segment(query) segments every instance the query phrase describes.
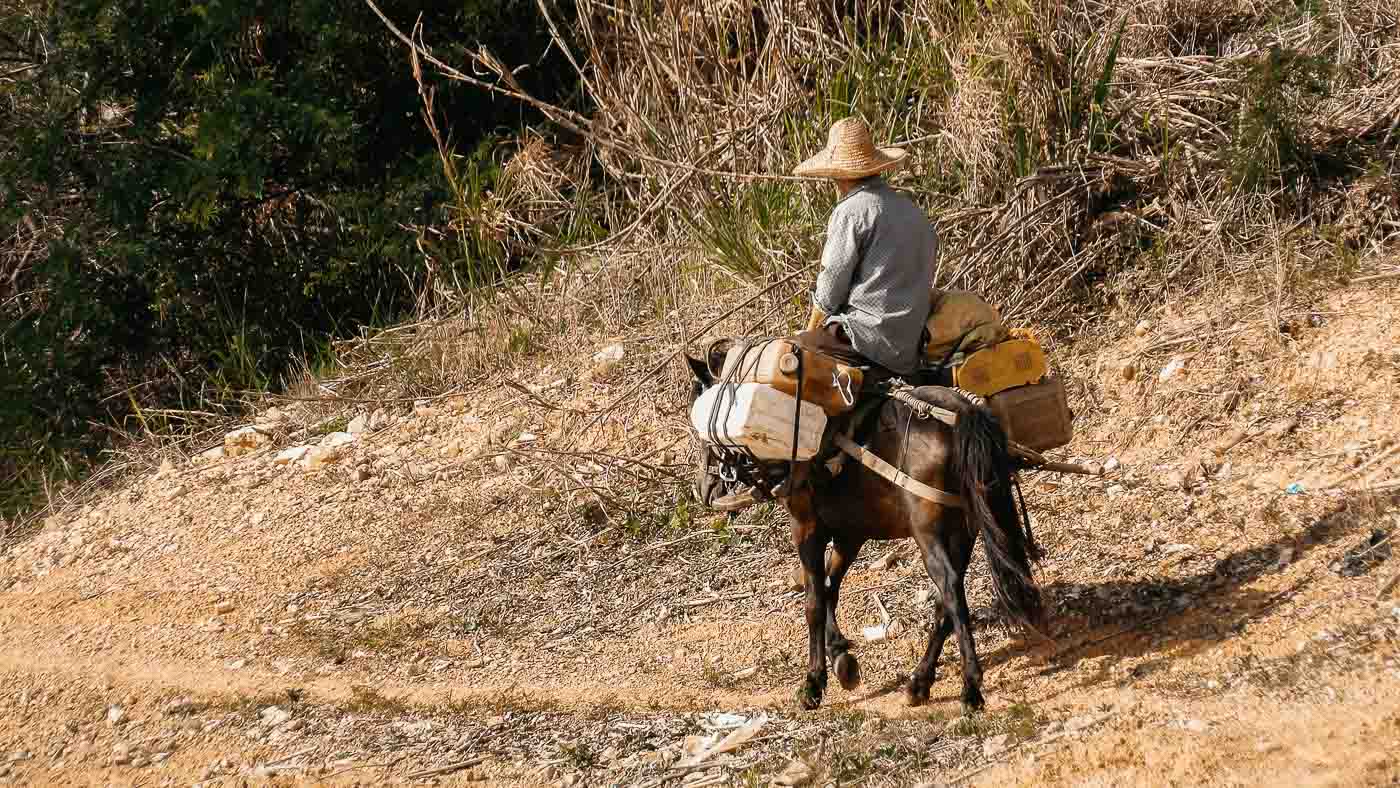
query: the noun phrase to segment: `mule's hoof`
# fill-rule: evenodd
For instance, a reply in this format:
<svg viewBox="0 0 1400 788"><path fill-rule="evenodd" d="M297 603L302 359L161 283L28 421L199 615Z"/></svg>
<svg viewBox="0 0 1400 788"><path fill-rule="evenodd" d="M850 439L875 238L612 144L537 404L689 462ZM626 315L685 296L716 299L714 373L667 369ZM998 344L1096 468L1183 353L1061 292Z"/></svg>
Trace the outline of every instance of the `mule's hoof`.
<svg viewBox="0 0 1400 788"><path fill-rule="evenodd" d="M855 656L847 652L841 654L835 661L833 667L839 682L844 690L853 691L861 685L861 677L859 664Z"/></svg>
<svg viewBox="0 0 1400 788"><path fill-rule="evenodd" d="M979 689L975 687L969 687L964 689L961 701L964 716L969 716L981 711L985 704L983 697Z"/></svg>
<svg viewBox="0 0 1400 788"><path fill-rule="evenodd" d="M822 702L824 691L823 683L809 674L797 694L798 702L801 709L810 711L818 709Z"/></svg>
<svg viewBox="0 0 1400 788"><path fill-rule="evenodd" d="M929 686L920 686L912 681L906 688L906 700L908 705L912 707L919 707L929 702L930 690Z"/></svg>

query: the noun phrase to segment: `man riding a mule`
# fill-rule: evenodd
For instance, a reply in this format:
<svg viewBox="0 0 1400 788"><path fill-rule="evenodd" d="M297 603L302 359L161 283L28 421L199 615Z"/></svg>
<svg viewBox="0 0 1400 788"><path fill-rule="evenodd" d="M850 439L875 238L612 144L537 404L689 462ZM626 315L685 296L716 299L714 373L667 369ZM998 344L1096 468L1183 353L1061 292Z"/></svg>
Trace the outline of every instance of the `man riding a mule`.
<svg viewBox="0 0 1400 788"><path fill-rule="evenodd" d="M867 384L917 372L923 360L923 338L930 305L930 294L939 247L936 231L921 209L908 197L891 187L880 175L906 158L904 148L875 146L865 122L849 117L832 125L826 147L797 166L793 174L831 179L839 199L829 218L820 269L813 294L811 315L805 330L790 338L801 347L863 369ZM732 512L756 502L755 489L745 488L710 501L714 508ZM802 466L766 495L783 499L806 473Z"/></svg>
<svg viewBox="0 0 1400 788"><path fill-rule="evenodd" d="M836 619L843 578L868 540L914 539L925 569L939 590L939 617L905 691L911 704L927 703L945 641L955 634L962 663L962 705L970 712L982 707L982 672L963 580L977 542L982 543L994 593L1007 617L1029 631L1043 632L1044 611L1030 565L1040 552L1013 495L1015 469L1004 430L989 410L925 370L923 331L931 308L931 285L938 244L931 224L915 205L883 182L878 175L904 158L903 150L875 148L863 123L845 119L832 127L827 148L798 167L796 172L832 178L841 197L831 217L809 326L793 339L804 353L827 354L848 365L864 367L863 398L869 417L853 440L842 435L841 447L864 459L835 467L815 461L793 464L793 472L774 493L790 516L792 537L803 571L808 642L807 671L796 697L802 709L814 709L823 702L830 663L842 687L850 691L860 684L859 664ZM722 339L699 356L685 356L694 377L692 407L724 381ZM701 437L698 494L710 505L717 479L724 479L721 451ZM914 379L883 393L875 383L896 384L894 376Z"/></svg>

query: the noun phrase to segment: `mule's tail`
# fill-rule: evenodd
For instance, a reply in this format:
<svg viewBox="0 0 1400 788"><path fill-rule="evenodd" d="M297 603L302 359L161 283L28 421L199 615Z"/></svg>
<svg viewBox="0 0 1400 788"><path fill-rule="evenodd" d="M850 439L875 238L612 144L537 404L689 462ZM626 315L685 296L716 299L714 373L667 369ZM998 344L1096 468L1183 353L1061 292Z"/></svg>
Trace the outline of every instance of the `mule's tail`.
<svg viewBox="0 0 1400 788"><path fill-rule="evenodd" d="M1033 578L1030 563L1040 552L1026 522L1024 530L1013 495L1013 474L1005 433L986 408L972 406L959 413L955 429L958 452L961 487L967 515L980 533L984 551L992 574L994 591L1003 607L1018 624L1046 638L1044 612L1040 592Z"/></svg>

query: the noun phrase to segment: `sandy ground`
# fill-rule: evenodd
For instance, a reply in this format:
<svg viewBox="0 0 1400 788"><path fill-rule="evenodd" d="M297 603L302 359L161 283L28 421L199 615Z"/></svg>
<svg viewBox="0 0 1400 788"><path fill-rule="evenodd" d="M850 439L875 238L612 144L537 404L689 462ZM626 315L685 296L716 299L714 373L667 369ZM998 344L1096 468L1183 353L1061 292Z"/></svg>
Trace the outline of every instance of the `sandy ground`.
<svg viewBox="0 0 1400 788"><path fill-rule="evenodd" d="M865 685L848 693L833 684L821 711L799 712L793 699L805 665L805 636L783 516L765 507L729 522L678 504L679 482L658 488L656 478L687 473L682 391L661 391L579 445L581 414L619 392L556 359L538 359L515 378L540 385L536 397L489 383L467 401L389 407L320 469L276 464L277 453L304 440L274 429L272 442L249 454L140 474L100 497L64 510L0 550L0 781L36 785L469 782L506 785L599 784L1371 785L1399 780L1400 692L1395 654L1400 616L1388 536L1400 523L1400 495L1354 489L1400 476L1383 451L1400 438L1400 289L1356 287L1283 307L1245 293L1152 315L1123 315L1053 349L1073 383L1077 438L1061 455L1115 463L1103 478L1027 475L1026 495L1047 559L1036 571L1054 613L1053 646L1021 640L996 620L980 557L969 574L988 705L980 716L959 716L956 649L947 649L929 707L907 708L901 686L922 650L932 612L927 582L908 542L870 545L848 579L840 617L862 663ZM881 606L901 625L893 638L869 642L858 633L880 621ZM738 730L742 744L686 767L707 744ZM1326 486L1378 456L1338 490Z"/></svg>

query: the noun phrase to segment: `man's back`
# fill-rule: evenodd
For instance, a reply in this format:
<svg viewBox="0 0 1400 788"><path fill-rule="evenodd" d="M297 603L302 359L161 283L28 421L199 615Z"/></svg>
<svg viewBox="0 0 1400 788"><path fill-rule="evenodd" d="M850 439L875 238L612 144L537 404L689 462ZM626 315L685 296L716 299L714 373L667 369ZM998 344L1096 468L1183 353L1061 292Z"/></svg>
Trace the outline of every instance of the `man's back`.
<svg viewBox="0 0 1400 788"><path fill-rule="evenodd" d="M934 268L939 248L935 231L919 206L877 177L862 182L837 203L828 225L827 245L815 293L816 303L845 327L855 351L899 374L914 372L920 361L922 332L927 319Z"/></svg>

